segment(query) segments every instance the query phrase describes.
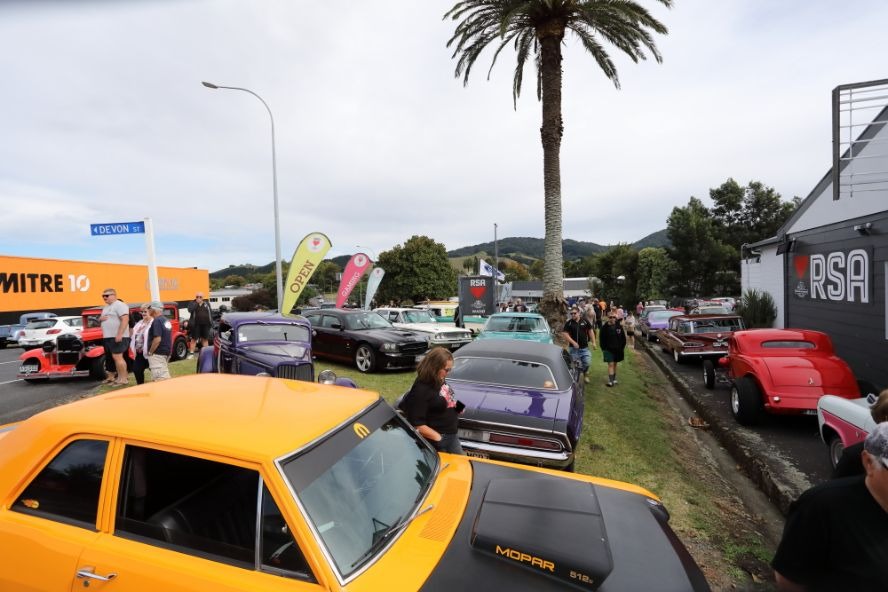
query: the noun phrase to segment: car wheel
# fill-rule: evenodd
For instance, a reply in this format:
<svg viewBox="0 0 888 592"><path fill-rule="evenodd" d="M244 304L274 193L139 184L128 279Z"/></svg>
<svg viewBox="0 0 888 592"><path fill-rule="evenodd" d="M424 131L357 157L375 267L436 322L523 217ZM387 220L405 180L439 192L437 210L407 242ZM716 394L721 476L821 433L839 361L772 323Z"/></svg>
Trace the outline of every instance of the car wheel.
<svg viewBox="0 0 888 592"><path fill-rule="evenodd" d="M173 346L172 355L169 361L175 361L184 359L188 353L188 348L187 343L185 339L180 337L174 342Z"/></svg>
<svg viewBox="0 0 888 592"><path fill-rule="evenodd" d="M757 385L753 379L747 376L744 376L734 381L731 388L731 411L737 421L742 425L753 425L757 423L762 407L761 393Z"/></svg>
<svg viewBox="0 0 888 592"><path fill-rule="evenodd" d="M4 339L0 339L0 350L5 349L7 346L7 341Z"/></svg>
<svg viewBox="0 0 888 592"><path fill-rule="evenodd" d="M832 469L835 469L841 457L844 450L844 445L838 434L832 434L828 441L829 457Z"/></svg>
<svg viewBox="0 0 888 592"><path fill-rule="evenodd" d="M569 465L566 466L563 470L566 472L575 472L575 462L576 461L572 460Z"/></svg>
<svg viewBox="0 0 888 592"><path fill-rule="evenodd" d="M716 376L715 375L715 366L712 360L706 359L702 363L703 371L703 380L704 384L707 389L712 389L714 388Z"/></svg>
<svg viewBox="0 0 888 592"><path fill-rule="evenodd" d="M105 363L104 355L92 359L89 366L89 377L94 380L102 380L106 378Z"/></svg>
<svg viewBox="0 0 888 592"><path fill-rule="evenodd" d="M684 359L680 352L679 353L678 349L673 348L672 352L674 361L678 364L682 364L684 363Z"/></svg>
<svg viewBox="0 0 888 592"><path fill-rule="evenodd" d="M25 361L20 365L23 367L27 367L31 370L27 373L30 375L36 375L40 368L40 362L37 360L31 359ZM41 381L41 379L33 378L24 378L24 381L28 384L34 384Z"/></svg>
<svg viewBox="0 0 888 592"><path fill-rule="evenodd" d="M355 355L355 365L359 371L365 373L372 372L376 366L376 355L372 348L367 344L361 344L357 349Z"/></svg>

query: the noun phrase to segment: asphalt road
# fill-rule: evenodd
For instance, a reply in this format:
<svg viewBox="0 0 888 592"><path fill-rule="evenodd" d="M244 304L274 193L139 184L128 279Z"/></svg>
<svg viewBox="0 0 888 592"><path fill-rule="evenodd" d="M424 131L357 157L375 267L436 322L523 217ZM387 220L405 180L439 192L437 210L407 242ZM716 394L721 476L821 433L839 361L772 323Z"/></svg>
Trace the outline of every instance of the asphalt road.
<svg viewBox="0 0 888 592"><path fill-rule="evenodd" d="M19 365L19 356L24 351L16 346L0 350L0 425L21 420L41 411L72 399L96 386L96 382L88 378L60 379L32 384L16 378Z"/></svg>
<svg viewBox="0 0 888 592"><path fill-rule="evenodd" d="M782 416L763 414L760 424L746 428L737 423L730 411L730 388L728 384L717 384L713 390L706 389L703 383L702 366L699 361L688 361L682 364L675 363L670 354L663 353L658 343L650 343L650 355L673 377L702 417L710 424L710 430L732 454L739 463L785 513L789 503L810 486L828 480L831 472L826 446L819 437L816 416Z"/></svg>

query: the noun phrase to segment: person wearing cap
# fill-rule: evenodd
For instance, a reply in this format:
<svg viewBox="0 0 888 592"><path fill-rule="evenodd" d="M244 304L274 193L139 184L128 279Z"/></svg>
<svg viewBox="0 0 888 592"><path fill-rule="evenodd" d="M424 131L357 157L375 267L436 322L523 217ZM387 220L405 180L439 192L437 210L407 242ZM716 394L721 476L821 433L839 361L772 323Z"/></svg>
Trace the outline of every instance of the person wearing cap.
<svg viewBox="0 0 888 592"><path fill-rule="evenodd" d="M867 436L861 458L865 471L864 475L827 481L806 491L790 506L782 538L772 562L778 591L852 590L865 592L888 590L888 422L881 422Z"/></svg>
<svg viewBox="0 0 888 592"><path fill-rule="evenodd" d="M197 292L194 301L190 302L187 307L190 315L189 319L186 323L186 327L191 338L188 359L193 358L196 344L199 340L201 348L207 346L212 326L212 310L209 303L205 300L203 292Z"/></svg>
<svg viewBox="0 0 888 592"><path fill-rule="evenodd" d="M580 364L580 371L585 375L588 370L591 360L589 345L590 340L594 342L594 337L593 328L587 320L581 313L578 307L575 306L570 309L570 318L565 324L562 331L562 335L568 343L571 359Z"/></svg>
<svg viewBox="0 0 888 592"><path fill-rule="evenodd" d="M831 476L832 479L864 474L864 469L862 461L862 455L864 444L864 440L844 449L840 458L835 467ZM888 389L884 389L879 395L875 402L870 409L871 418L877 423L888 421Z"/></svg>
<svg viewBox="0 0 888 592"><path fill-rule="evenodd" d="M624 351L626 344L626 336L622 326L618 321L616 308L611 308L608 313L607 317L607 321L600 329L598 342L603 354L603 358L608 367L608 381L605 386L612 387L617 383L617 364L624 360Z"/></svg>
<svg viewBox="0 0 888 592"><path fill-rule="evenodd" d="M172 326L169 320L163 314L163 303L154 300L149 306L149 313L152 318L152 322L148 332L148 344L147 359L153 382L171 378L168 365L168 360L172 350Z"/></svg>
<svg viewBox="0 0 888 592"><path fill-rule="evenodd" d="M104 351L105 351L106 378L105 383L120 386L128 384L127 366L123 356L129 347L129 309L127 305L118 299L115 288L108 288L103 290L102 297L105 304L99 319L101 325Z"/></svg>

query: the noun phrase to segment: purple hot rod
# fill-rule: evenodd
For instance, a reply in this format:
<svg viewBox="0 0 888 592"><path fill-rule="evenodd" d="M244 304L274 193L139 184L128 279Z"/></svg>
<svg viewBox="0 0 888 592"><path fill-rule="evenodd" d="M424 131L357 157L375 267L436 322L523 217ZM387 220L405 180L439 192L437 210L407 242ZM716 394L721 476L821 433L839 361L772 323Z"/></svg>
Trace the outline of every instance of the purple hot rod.
<svg viewBox="0 0 888 592"><path fill-rule="evenodd" d="M227 313L222 316L212 349L208 346L201 350L198 360L198 372L214 372L249 375L266 374L274 377L313 381L314 375L311 352L311 324L302 316L283 316L277 313L265 312L248 312L244 313Z"/></svg>
<svg viewBox="0 0 888 592"><path fill-rule="evenodd" d="M459 419L459 439L467 455L569 470L573 469L575 449L582 429L584 404L583 392L567 352L558 346L530 341L506 340L481 340L465 345L454 353L454 366L447 379L456 396L466 407Z"/></svg>

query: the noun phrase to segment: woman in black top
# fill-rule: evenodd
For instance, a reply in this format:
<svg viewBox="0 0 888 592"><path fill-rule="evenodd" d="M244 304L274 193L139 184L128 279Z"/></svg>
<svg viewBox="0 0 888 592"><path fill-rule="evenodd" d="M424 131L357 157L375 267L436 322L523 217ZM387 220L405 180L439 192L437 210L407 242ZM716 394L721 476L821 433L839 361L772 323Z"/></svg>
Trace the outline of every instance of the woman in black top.
<svg viewBox="0 0 888 592"><path fill-rule="evenodd" d="M447 349L438 347L429 351L417 367L417 377L411 388L402 400L400 407L409 421L425 439L429 441L438 451L459 454L464 454L457 435L458 413L457 402L452 390L445 382L445 377L453 367L453 356Z"/></svg>

